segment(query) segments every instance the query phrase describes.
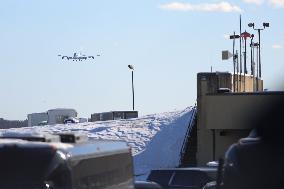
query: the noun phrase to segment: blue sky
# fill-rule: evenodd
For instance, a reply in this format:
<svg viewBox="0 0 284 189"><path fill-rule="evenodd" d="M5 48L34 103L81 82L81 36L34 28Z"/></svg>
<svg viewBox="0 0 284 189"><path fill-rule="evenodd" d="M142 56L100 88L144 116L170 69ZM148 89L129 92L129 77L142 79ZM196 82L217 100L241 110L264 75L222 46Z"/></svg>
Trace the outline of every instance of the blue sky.
<svg viewBox="0 0 284 189"><path fill-rule="evenodd" d="M270 22L271 27L262 32L262 57L264 86L270 90L278 90L284 69L284 30L283 26L284 12L284 0L254 0L224 1L212 0L200 1L194 0L190 1L152 0L137 1L129 0L114 1L106 0L102 1L92 0L87 1L61 0L40 1L36 0L22 1L9 0L1 3L0 10L0 72L1 89L0 98L0 117L8 119L26 119L27 113L40 112L59 107L75 108L81 117L90 117L90 113L115 110L131 110L132 106L131 79L131 72L126 66L131 63L135 68L134 78L135 90L135 109L139 111L140 115L182 109L195 103L196 97L196 72L210 71L211 65L214 71L232 71L232 61L221 61L221 50L231 50L232 42L225 37L238 30L239 14L242 14L243 29L252 32L246 25L250 22L254 22L257 27L261 27L263 22ZM79 62L62 61L57 54L70 55L79 50L88 55L102 54L93 61Z"/></svg>

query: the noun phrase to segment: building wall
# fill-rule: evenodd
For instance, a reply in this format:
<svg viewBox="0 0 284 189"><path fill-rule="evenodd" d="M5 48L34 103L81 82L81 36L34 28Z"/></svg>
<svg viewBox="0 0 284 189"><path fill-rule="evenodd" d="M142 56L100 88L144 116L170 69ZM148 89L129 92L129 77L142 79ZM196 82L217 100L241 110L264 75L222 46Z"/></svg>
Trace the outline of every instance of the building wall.
<svg viewBox="0 0 284 189"><path fill-rule="evenodd" d="M59 124L63 123L64 119L68 118L69 117L77 117L77 113L76 110L72 109L51 109L53 110L48 110L47 115L48 113L48 124Z"/></svg>
<svg viewBox="0 0 284 189"><path fill-rule="evenodd" d="M204 114L204 124L207 129L251 129L253 124L250 124L251 119L257 115L261 114L262 110L269 105L272 100L279 97L277 96L281 94L267 92L260 93L236 93L214 94L209 94L205 96L203 100L206 105L203 110L202 114Z"/></svg>
<svg viewBox="0 0 284 189"><path fill-rule="evenodd" d="M230 73L224 73L220 72L218 73L214 72L210 73L198 73L197 76L197 148L197 152L196 156L197 160L197 165L204 165L208 162L207 159L213 159L213 152L212 143L211 145L213 138L212 131L208 129L205 129L204 124L205 126L205 115L203 112L204 109L206 109L206 104L204 100L204 96L205 97L207 93L217 93L218 89L221 88L227 88L231 89L232 87L232 77Z"/></svg>
<svg viewBox="0 0 284 189"><path fill-rule="evenodd" d="M98 113L93 113L95 114L91 114L91 121L90 119L91 122L100 121L100 114Z"/></svg>
<svg viewBox="0 0 284 189"><path fill-rule="evenodd" d="M230 73L226 72L204 72L202 73L198 73L197 76L197 98L201 97L207 94L208 93L217 93L217 90L220 88L227 88L232 89L232 76Z"/></svg>
<svg viewBox="0 0 284 189"><path fill-rule="evenodd" d="M247 137L249 134L250 130L243 129L239 130L215 130L215 146L214 148L212 144L212 148L215 150L211 152L215 155L213 156L215 160L218 160L220 158L224 158L225 153L230 146L234 143L238 142L239 139ZM203 160L206 161L207 161L207 159Z"/></svg>
<svg viewBox="0 0 284 189"><path fill-rule="evenodd" d="M113 113L111 112L106 112L101 114L100 115L100 120L102 121L109 120L113 120L114 118Z"/></svg>
<svg viewBox="0 0 284 189"><path fill-rule="evenodd" d="M113 113L111 112L104 112L102 113L97 113L91 114L91 122L98 121L114 120L113 119Z"/></svg>
<svg viewBox="0 0 284 189"><path fill-rule="evenodd" d="M254 77L250 75L245 75L247 76L242 75L232 75L232 77L236 76L235 77L235 87L232 87L232 91L235 92L248 92L263 91L263 80L259 79L257 79ZM232 78L233 81L234 78Z"/></svg>
<svg viewBox="0 0 284 189"><path fill-rule="evenodd" d="M214 97L214 100L211 100L210 94L218 94L218 88L227 88L236 92L242 92L263 91L263 81L258 79L258 88L256 88L256 79L248 75L244 76L239 76L235 75L235 87L233 83L234 79L233 74L226 72L205 72L197 74L197 148L198 150L196 156L198 165L205 165L208 161L217 160L219 156L223 155L225 150L234 142L235 142L240 138L247 136L249 130L238 128L242 124L235 119L237 117L231 116L236 112L232 112L232 105L236 109L243 110L243 108L248 107L246 104L251 102L251 98L249 96L247 101L239 101L234 105L235 99L230 98L228 100L224 99L224 95L219 94L219 97ZM231 126L235 128L229 132L225 132L225 136L223 130L219 128L224 126L225 121L227 125L231 121ZM213 117L206 117L209 115L220 116L213 121L209 120ZM205 101L210 101L210 104L209 104ZM219 145L213 145L213 142Z"/></svg>
<svg viewBox="0 0 284 189"><path fill-rule="evenodd" d="M205 165L207 162L212 161L224 156L226 151L230 145L236 142L241 138L248 136L249 133L254 125L254 120L257 120L259 115L262 115L271 104L278 99L284 99L284 92L259 92L257 93L240 93L208 94L202 97L200 110L199 111L199 118L200 118L198 126L198 143L197 162L199 166Z"/></svg>
<svg viewBox="0 0 284 189"><path fill-rule="evenodd" d="M124 119L126 119L137 118L138 116L138 111L128 111L130 112L125 112L124 115Z"/></svg>
<svg viewBox="0 0 284 189"><path fill-rule="evenodd" d="M46 112L42 112L44 113L36 113L28 114L28 126L37 126L40 122L45 121L49 120L48 119L48 116Z"/></svg>
<svg viewBox="0 0 284 189"><path fill-rule="evenodd" d="M91 120L92 122L97 121L115 120L118 119L124 119L137 118L138 116L138 111L113 111L109 112L95 113L91 115Z"/></svg>

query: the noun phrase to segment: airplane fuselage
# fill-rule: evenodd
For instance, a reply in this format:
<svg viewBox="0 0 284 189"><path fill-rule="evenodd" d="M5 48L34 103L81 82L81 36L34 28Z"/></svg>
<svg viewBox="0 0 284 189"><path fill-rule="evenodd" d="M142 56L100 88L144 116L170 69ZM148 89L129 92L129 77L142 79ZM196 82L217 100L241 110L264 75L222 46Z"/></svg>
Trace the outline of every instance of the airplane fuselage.
<svg viewBox="0 0 284 189"><path fill-rule="evenodd" d="M74 53L73 56L62 56L62 59L72 60L75 61L79 61L86 60L90 58L94 59L94 56L89 56L83 55L80 53ZM96 55L99 56L101 55ZM61 56L60 54L59 56Z"/></svg>

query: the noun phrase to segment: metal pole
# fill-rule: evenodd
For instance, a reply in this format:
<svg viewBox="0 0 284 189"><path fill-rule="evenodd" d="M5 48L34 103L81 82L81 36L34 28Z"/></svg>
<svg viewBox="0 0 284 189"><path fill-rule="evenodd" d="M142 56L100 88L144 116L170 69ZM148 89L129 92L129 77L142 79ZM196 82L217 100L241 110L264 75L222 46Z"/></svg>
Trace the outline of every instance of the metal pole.
<svg viewBox="0 0 284 189"><path fill-rule="evenodd" d="M234 69L233 67L234 72L233 79L233 92L235 92L235 49L234 51L235 47L235 32L234 32L233 47L233 65Z"/></svg>
<svg viewBox="0 0 284 189"><path fill-rule="evenodd" d="M259 91L259 84L258 80L259 76L259 48L258 50L259 46L259 43L257 46L257 57L256 55L257 59L257 69L256 84L256 90Z"/></svg>
<svg viewBox="0 0 284 189"><path fill-rule="evenodd" d="M240 17L240 45L239 43L240 49L239 48L240 52L240 61L239 59L240 63L239 65L240 67L240 71L239 69L240 73L240 92L241 90L241 86L242 80L241 76L242 70L242 52L241 45L242 47L241 34L242 34L241 27L241 14Z"/></svg>
<svg viewBox="0 0 284 189"><path fill-rule="evenodd" d="M247 57L246 52L247 54L246 45L247 45L246 42L247 41L245 36L245 45L244 60L244 93L246 90L245 82L246 80L246 75L245 75L247 72L246 61Z"/></svg>
<svg viewBox="0 0 284 189"><path fill-rule="evenodd" d="M237 92L239 92L239 85L238 78L239 66L239 62L238 51L236 51L236 56L237 60L236 58L237 62L237 67L236 65L237 69L236 79L237 81Z"/></svg>
<svg viewBox="0 0 284 189"><path fill-rule="evenodd" d="M252 51L253 47L253 35L252 33L250 45L251 50L250 55L251 53L251 74L253 77L253 91L255 91L254 88L255 88L254 85L255 85L253 73L253 49Z"/></svg>
<svg viewBox="0 0 284 189"><path fill-rule="evenodd" d="M260 29L258 29L258 30L259 44L258 42L259 47L258 52L259 50L258 54L259 58L258 57L259 61L259 77L261 78L262 77L261 74L261 62L260 49L261 48L260 43Z"/></svg>
<svg viewBox="0 0 284 189"><path fill-rule="evenodd" d="M244 71L246 75L248 73L247 68L247 38L245 38L245 51L244 55L245 53L244 62Z"/></svg>
<svg viewBox="0 0 284 189"><path fill-rule="evenodd" d="M253 50L252 52L253 46L253 35L252 35L250 44L251 52L250 51L251 57L251 75L253 75Z"/></svg>
<svg viewBox="0 0 284 189"><path fill-rule="evenodd" d="M133 103L133 112L134 110L134 83L133 80L134 82L133 76L134 78L133 69L132 72L132 89Z"/></svg>

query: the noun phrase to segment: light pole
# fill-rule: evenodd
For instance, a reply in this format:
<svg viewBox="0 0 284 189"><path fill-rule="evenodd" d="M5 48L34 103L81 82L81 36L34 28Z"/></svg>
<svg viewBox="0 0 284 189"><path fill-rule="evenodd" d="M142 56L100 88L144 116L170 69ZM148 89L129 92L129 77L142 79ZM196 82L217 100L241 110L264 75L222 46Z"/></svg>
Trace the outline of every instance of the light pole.
<svg viewBox="0 0 284 189"><path fill-rule="evenodd" d="M240 16L240 27L239 25L240 30L239 33L240 31L239 36L240 36L239 39L239 55L240 53L239 62L239 69L240 73L239 73L240 75L239 76L240 80L239 83L240 81L239 90L238 92L240 92L242 88L242 41L241 39L242 29L241 14Z"/></svg>
<svg viewBox="0 0 284 189"><path fill-rule="evenodd" d="M253 71L254 73L253 68L254 70L253 65L254 58L253 55L254 57L253 52L253 42L254 34L251 34L251 39L250 43L251 53L250 51L251 59L251 75L254 76L254 74Z"/></svg>
<svg viewBox="0 0 284 189"><path fill-rule="evenodd" d="M230 39L233 39L233 65L234 69L233 84L233 92L236 92L235 86L236 80L235 72L236 64L236 60L238 57L237 53L236 55L235 52L235 39L240 38L240 36L235 34L235 31L233 35L230 35ZM237 72L238 70L238 64L237 66ZM238 83L237 81L237 85L238 87ZM238 88L237 86L237 90L238 92ZM238 81L238 76L237 79Z"/></svg>
<svg viewBox="0 0 284 189"><path fill-rule="evenodd" d="M246 63L247 57L247 50L246 46L247 48L247 44L246 41L247 43L247 38L250 38L251 37L250 33L249 33L245 31L245 32L241 34L241 38L244 38L245 42L245 47L244 56L244 76L243 74L244 78L244 86L243 91L246 92L246 82L245 84L246 80L246 76L245 74L247 74L247 67Z"/></svg>
<svg viewBox="0 0 284 189"><path fill-rule="evenodd" d="M254 30L258 31L258 54L259 72L258 70L260 79L261 77L261 62L260 49L261 45L260 47L260 31L266 29L264 28L269 27L269 23L263 23L263 28L255 29L254 26L255 26L254 23L249 23L248 26L253 28Z"/></svg>
<svg viewBox="0 0 284 189"><path fill-rule="evenodd" d="M131 70L132 74L132 95L133 99L132 97L133 103L133 108L132 106L133 110L134 112L134 81L133 83L134 79L134 78L133 74L134 76L133 72L134 74L134 69L133 65L128 65L128 68Z"/></svg>

